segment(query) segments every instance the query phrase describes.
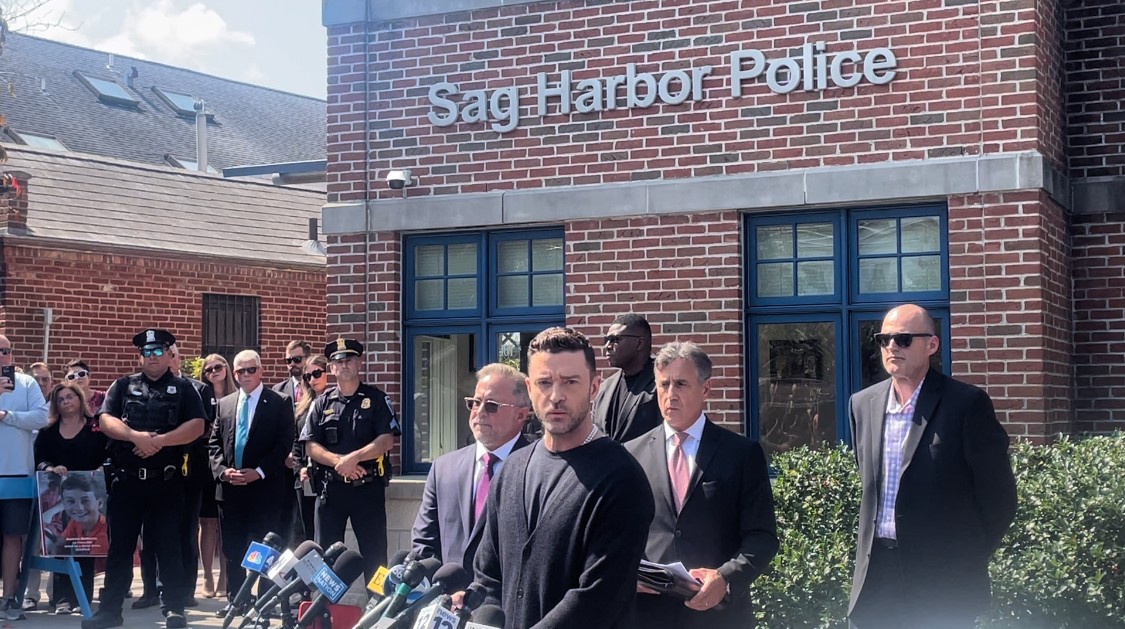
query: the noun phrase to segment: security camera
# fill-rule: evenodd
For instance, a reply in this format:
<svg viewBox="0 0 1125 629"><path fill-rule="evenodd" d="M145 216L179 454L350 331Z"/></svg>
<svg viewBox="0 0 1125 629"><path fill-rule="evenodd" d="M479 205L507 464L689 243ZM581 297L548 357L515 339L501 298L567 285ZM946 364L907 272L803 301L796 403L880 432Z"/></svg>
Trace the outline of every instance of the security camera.
<svg viewBox="0 0 1125 629"><path fill-rule="evenodd" d="M413 176L410 170L406 169L402 170L390 170L387 176L387 184L392 189L397 190L416 185L418 181Z"/></svg>

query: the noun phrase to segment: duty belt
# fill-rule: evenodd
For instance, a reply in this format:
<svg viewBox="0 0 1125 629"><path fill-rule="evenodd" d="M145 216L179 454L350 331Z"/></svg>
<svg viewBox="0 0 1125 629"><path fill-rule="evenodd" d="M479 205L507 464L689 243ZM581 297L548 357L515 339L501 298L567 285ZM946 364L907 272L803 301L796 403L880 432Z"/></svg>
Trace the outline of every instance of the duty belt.
<svg viewBox="0 0 1125 629"><path fill-rule="evenodd" d="M176 476L179 470L175 465L168 465L161 468L117 468L116 473L137 478L142 481L149 480L170 480Z"/></svg>
<svg viewBox="0 0 1125 629"><path fill-rule="evenodd" d="M324 472L326 482L339 482L354 486L362 486L381 479L383 477L374 475L373 470L363 468L368 474L356 479L349 479L337 473L332 469L325 469Z"/></svg>

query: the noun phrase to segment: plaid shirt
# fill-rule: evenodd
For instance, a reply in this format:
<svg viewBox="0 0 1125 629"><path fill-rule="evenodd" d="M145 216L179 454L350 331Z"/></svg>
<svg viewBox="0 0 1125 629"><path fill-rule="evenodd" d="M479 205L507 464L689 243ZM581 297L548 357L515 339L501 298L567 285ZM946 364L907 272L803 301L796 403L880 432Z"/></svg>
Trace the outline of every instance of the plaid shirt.
<svg viewBox="0 0 1125 629"><path fill-rule="evenodd" d="M905 405L898 405L893 384L891 387L884 417L882 470L877 518L876 538L897 539L895 523L895 504L902 472L905 440L911 424L917 401L922 385L921 381Z"/></svg>

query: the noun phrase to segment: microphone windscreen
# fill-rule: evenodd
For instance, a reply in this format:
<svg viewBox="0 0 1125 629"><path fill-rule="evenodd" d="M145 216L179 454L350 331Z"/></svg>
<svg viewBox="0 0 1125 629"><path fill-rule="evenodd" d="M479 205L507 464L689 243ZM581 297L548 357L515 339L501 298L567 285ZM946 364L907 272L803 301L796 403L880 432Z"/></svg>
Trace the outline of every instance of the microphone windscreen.
<svg viewBox="0 0 1125 629"><path fill-rule="evenodd" d="M347 547L343 542L336 542L329 546L329 548L325 550L322 556L326 564L332 566L336 562L343 552L349 549Z"/></svg>
<svg viewBox="0 0 1125 629"><path fill-rule="evenodd" d="M390 561L387 565L388 568L403 564L411 553L406 550L400 550L392 557Z"/></svg>
<svg viewBox="0 0 1125 629"><path fill-rule="evenodd" d="M403 576L402 582L415 588L424 578L433 581L433 577L437 570L442 567L441 562L435 558L428 558L409 565ZM411 574L409 579L407 573L411 573L410 567L415 568Z"/></svg>
<svg viewBox="0 0 1125 629"><path fill-rule="evenodd" d="M351 550L345 550L339 557L332 568L333 572L346 584L350 586L353 582L363 574L363 557L358 553Z"/></svg>
<svg viewBox="0 0 1125 629"><path fill-rule="evenodd" d="M262 543L276 550L281 550L284 546L284 541L281 536L273 532L269 532L263 537Z"/></svg>
<svg viewBox="0 0 1125 629"><path fill-rule="evenodd" d="M445 591L450 592L455 592L465 589L470 584L471 579L467 572L459 564L453 563L448 563L441 566L434 574L432 581L436 583L442 583L445 587Z"/></svg>
<svg viewBox="0 0 1125 629"><path fill-rule="evenodd" d="M497 605L483 605L473 612L471 617L472 621L492 627L503 627L506 619L505 615L502 609Z"/></svg>
<svg viewBox="0 0 1125 629"><path fill-rule="evenodd" d="M310 540L307 540L298 545L293 551L294 557L301 558L313 551L320 553L322 549L318 544Z"/></svg>

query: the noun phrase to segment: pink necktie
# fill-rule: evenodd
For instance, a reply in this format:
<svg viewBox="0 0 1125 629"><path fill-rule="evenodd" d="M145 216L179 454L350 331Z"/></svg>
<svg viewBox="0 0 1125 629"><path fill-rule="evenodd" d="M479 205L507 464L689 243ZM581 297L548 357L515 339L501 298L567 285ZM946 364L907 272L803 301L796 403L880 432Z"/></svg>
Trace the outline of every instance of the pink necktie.
<svg viewBox="0 0 1125 629"><path fill-rule="evenodd" d="M477 485L474 502L474 524L479 520L486 503L489 492L490 482L493 476L494 465L498 462L498 457L487 451L481 458L483 468L480 474Z"/></svg>
<svg viewBox="0 0 1125 629"><path fill-rule="evenodd" d="M676 432L673 436L675 445L668 464L671 483L677 513L681 512L690 481L691 476L687 458L683 451L683 445L689 436L686 432Z"/></svg>

